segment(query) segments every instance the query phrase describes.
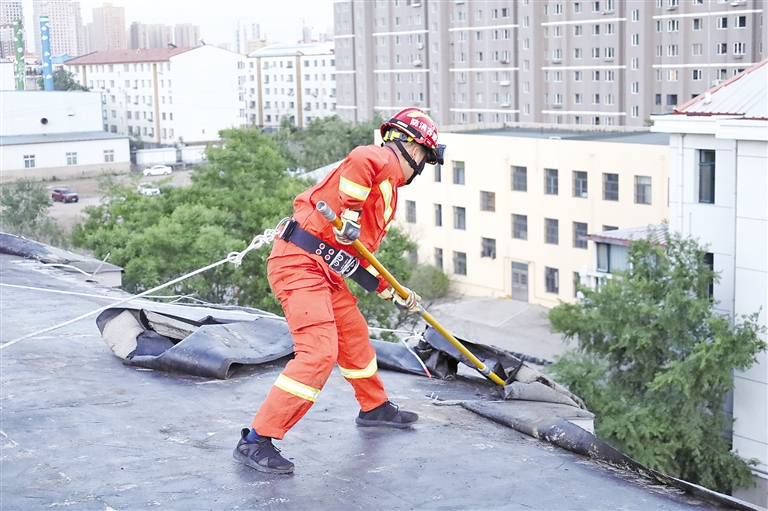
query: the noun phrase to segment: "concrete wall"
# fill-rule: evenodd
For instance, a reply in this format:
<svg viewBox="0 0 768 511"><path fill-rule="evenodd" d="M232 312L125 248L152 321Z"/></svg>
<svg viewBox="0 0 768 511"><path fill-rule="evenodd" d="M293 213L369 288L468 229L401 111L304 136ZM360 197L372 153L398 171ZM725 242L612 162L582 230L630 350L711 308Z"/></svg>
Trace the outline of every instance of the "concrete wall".
<svg viewBox="0 0 768 511"><path fill-rule="evenodd" d="M16 86L14 75L14 64L9 61L5 59L0 59L0 90L15 90Z"/></svg>
<svg viewBox="0 0 768 511"><path fill-rule="evenodd" d="M39 135L78 132L103 131L102 114L102 95L97 92L67 91L1 91L0 102L2 106L2 136L25 135Z"/></svg>
<svg viewBox="0 0 768 511"><path fill-rule="evenodd" d="M419 262L434 264L434 248L443 248L443 269L451 278L456 291L473 296L511 296L511 263L528 263L528 301L548 307L557 305L558 300L574 300L573 273L592 267L593 257L588 249L574 247L573 222L587 223L588 233L599 232L607 225L623 228L657 224L667 217L668 146L656 145L447 133L440 138L448 147L441 182L435 182L435 170L430 165L411 185L400 189L397 216L398 225L411 232L420 243ZM652 204L648 205L634 203L634 179L636 175L652 177ZM619 201L603 201L603 173L619 173ZM529 237L525 240L512 238L512 214L527 215ZM512 191L511 166L527 167L527 192ZM574 197L573 171L585 171L589 177L587 198ZM545 244L545 218L559 220L559 244ZM559 188L557 196L545 194L545 169L558 169ZM546 292L545 267L558 269L559 289L558 294ZM453 274L453 252L466 253L467 275ZM481 257L481 241L482 237L496 240L496 258ZM495 192L495 212L480 210L481 191ZM465 207L466 213L466 230L454 229L453 206ZM453 164L457 160L465 163L465 185L453 184ZM416 202L416 223L406 222L406 201ZM435 227L435 204L442 205L442 227Z"/></svg>
<svg viewBox="0 0 768 511"><path fill-rule="evenodd" d="M670 227L698 239L714 254L714 265L722 280L714 287L714 296L720 310L737 316L761 310L759 321L762 326L768 326L768 203L768 127L764 121L727 121L712 117L692 119L681 116L657 119L658 130L672 133L670 140ZM746 371L734 374L733 416L736 420L733 427L733 448L744 459L758 458L759 463L753 470L758 487L751 489L734 489L734 496L768 508L768 353L763 352L757 355L757 363ZM700 150L716 150L714 204L698 203L698 166ZM723 127L728 122L734 126Z"/></svg>
<svg viewBox="0 0 768 511"><path fill-rule="evenodd" d="M142 166L149 166L157 164L175 164L177 160L177 153L176 148L172 147L170 148L144 149L136 151L136 164Z"/></svg>
<svg viewBox="0 0 768 511"><path fill-rule="evenodd" d="M38 179L49 179L54 176L60 179L97 175L103 172L126 172L130 170L130 156L128 138L117 139L31 144L7 146L2 146L2 170L0 174L0 181L6 181L24 177ZM24 168L24 155L35 155L35 168ZM67 165L67 152L77 152L77 165ZM105 162L104 150L114 150L114 162Z"/></svg>

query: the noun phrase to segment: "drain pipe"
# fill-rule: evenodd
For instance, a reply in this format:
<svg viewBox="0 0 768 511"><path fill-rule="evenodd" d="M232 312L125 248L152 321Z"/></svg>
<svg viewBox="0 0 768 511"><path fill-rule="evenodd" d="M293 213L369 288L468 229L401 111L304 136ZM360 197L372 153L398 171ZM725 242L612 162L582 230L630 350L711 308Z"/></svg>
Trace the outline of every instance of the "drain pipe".
<svg viewBox="0 0 768 511"><path fill-rule="evenodd" d="M685 133L679 134L678 149L678 167L677 171L678 185L679 230L681 235L684 234L684 223L683 200L684 196L683 192L684 184L683 180L684 172L684 154L683 149ZM690 233L690 225L689 227L689 235Z"/></svg>

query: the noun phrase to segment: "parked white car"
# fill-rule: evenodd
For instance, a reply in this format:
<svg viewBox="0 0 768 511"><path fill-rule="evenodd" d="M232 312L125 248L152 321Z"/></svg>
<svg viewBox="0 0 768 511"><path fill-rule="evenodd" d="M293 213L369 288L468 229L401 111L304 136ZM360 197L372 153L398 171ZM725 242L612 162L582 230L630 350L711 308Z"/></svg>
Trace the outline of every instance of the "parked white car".
<svg viewBox="0 0 768 511"><path fill-rule="evenodd" d="M152 196L159 195L163 192L156 186L151 183L140 183L138 187L138 192L144 195L148 196Z"/></svg>
<svg viewBox="0 0 768 511"><path fill-rule="evenodd" d="M144 169L143 174L145 176L170 175L172 171L172 167L165 165L160 164Z"/></svg>

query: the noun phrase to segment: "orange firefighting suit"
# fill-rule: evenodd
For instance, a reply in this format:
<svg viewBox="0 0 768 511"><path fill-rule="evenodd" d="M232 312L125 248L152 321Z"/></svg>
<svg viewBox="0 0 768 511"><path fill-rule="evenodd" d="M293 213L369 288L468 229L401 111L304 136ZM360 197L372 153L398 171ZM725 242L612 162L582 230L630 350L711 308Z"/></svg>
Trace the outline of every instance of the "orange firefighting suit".
<svg viewBox="0 0 768 511"><path fill-rule="evenodd" d="M368 326L342 276L332 271L320 257L277 237L268 262L268 280L283 309L295 346L295 358L289 361L255 416L251 425L259 435L279 439L302 418L318 397L337 361L342 374L352 385L362 411L369 411L386 402L387 396L377 370L376 356L368 335ZM317 202L324 201L338 214L347 209L360 210L361 235L359 240L371 253L377 249L387 231L395 213L398 187L405 184L402 168L393 150L387 147L365 146L354 149L342 163L318 184L298 196L294 202L294 218L301 228L332 246L339 247L330 224L315 208ZM346 251L354 255L354 248L348 247ZM387 284L382 280L379 291Z"/></svg>

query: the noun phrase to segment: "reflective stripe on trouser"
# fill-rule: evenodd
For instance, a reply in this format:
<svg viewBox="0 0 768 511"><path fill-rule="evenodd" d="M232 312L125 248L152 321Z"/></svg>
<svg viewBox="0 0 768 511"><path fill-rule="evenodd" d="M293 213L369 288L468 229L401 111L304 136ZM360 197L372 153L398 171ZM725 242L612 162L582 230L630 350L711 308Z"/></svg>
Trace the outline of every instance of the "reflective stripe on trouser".
<svg viewBox="0 0 768 511"><path fill-rule="evenodd" d="M319 394L337 361L344 370L367 376L348 379L362 410L368 411L388 400L382 382L376 370L375 352L368 338L368 327L356 304L356 300L344 283L332 282L318 262L305 255L287 255L269 259L269 281L284 310L286 319L295 344L294 350L295 358L289 361L254 418L252 426L261 435L280 439L309 409Z"/></svg>

